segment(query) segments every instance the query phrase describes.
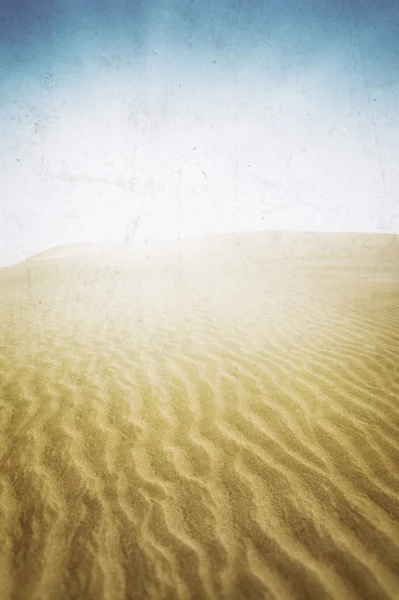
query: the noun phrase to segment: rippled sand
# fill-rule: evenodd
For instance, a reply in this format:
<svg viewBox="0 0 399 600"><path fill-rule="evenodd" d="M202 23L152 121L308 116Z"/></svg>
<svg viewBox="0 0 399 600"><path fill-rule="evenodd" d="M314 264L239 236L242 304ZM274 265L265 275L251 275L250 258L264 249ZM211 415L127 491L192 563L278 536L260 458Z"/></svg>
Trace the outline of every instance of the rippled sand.
<svg viewBox="0 0 399 600"><path fill-rule="evenodd" d="M0 600L125 599L347 599L399 599L399 237L382 235L313 234L247 234L219 236L129 251L123 248L95 246L57 249L0 272Z"/></svg>

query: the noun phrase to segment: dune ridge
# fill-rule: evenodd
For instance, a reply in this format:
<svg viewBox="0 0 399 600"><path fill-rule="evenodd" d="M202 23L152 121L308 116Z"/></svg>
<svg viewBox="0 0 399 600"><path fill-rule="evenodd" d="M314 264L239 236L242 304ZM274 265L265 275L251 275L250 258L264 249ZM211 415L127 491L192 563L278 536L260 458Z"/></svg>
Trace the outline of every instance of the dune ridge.
<svg viewBox="0 0 399 600"><path fill-rule="evenodd" d="M84 254L65 248L49 260L33 260L0 271L0 597L5 600L100 599L310 599L395 599L399 594L399 242L396 236L356 234L275 234L222 235L145 248L96 246Z"/></svg>

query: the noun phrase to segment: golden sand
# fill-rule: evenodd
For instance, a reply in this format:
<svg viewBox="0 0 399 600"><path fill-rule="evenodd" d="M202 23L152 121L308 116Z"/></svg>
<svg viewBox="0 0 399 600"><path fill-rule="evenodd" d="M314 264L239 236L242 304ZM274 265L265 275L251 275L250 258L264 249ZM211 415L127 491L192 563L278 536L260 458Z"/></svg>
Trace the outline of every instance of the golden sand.
<svg viewBox="0 0 399 600"><path fill-rule="evenodd" d="M399 599L399 236L374 235L254 233L218 236L146 248L91 246L55 249L0 272L0 600L255 599Z"/></svg>

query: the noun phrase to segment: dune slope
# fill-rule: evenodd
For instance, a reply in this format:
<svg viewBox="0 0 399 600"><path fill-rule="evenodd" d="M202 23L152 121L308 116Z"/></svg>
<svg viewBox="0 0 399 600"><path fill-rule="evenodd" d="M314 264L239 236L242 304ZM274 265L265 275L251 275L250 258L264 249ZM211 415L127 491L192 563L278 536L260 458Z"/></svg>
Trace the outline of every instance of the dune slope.
<svg viewBox="0 0 399 600"><path fill-rule="evenodd" d="M90 251L52 252L0 271L0 594L1 600L106 599L351 599L395 599L399 595L399 241L395 236L375 235L270 233L217 236L148 248L97 247Z"/></svg>

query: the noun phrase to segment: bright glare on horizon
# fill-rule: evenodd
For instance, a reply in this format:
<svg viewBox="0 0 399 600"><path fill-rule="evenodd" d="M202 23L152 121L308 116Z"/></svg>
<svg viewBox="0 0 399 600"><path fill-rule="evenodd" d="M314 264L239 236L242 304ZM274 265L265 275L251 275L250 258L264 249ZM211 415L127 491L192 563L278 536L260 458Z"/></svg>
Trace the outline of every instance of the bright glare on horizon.
<svg viewBox="0 0 399 600"><path fill-rule="evenodd" d="M210 232L274 229L332 231L399 231L398 191L399 137L398 112L399 86L395 60L399 47L398 31L391 33L389 7L381 3L378 15L372 2L336 4L288 2L285 8L277 2L244 3L243 13L228 0L221 2L219 9L185 3L148 1L145 8L128 8L117 1L112 13L92 6L91 11L54 0L51 10L45 2L38 2L35 14L19 17L17 8L2 7L4 36L0 30L1 48L9 68L0 75L0 162L2 174L2 193L0 201L0 266L10 264L53 246L79 242L126 242L152 240Z"/></svg>

